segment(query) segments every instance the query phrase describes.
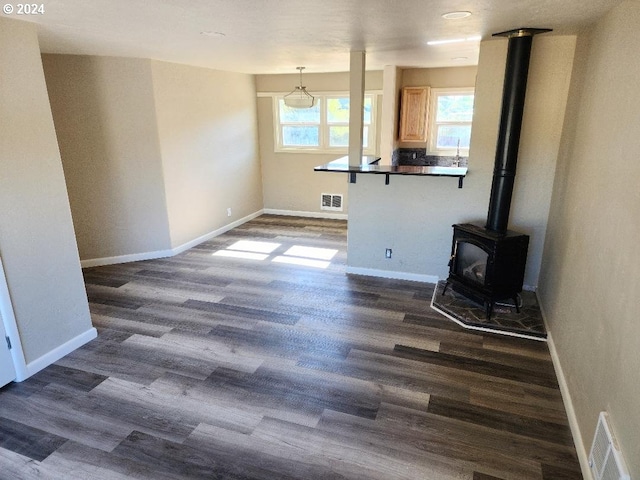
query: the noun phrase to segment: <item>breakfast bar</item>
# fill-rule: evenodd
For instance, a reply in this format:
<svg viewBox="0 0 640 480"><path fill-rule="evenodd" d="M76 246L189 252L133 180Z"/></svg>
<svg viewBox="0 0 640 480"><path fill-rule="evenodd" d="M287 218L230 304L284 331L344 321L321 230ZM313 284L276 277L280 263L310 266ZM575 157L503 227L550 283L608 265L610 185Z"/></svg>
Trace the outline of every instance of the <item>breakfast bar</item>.
<svg viewBox="0 0 640 480"><path fill-rule="evenodd" d="M364 155L359 165L350 165L348 156L344 156L326 164L315 167L313 171L326 172L334 172L349 173L350 177L350 183L356 183L356 178L357 174L372 174L385 175L385 185L389 185L391 175L397 175L426 176L449 177L458 178L458 188L462 188L463 184L463 180L467 173L467 167L433 166L397 165L379 165L380 158L375 156Z"/></svg>

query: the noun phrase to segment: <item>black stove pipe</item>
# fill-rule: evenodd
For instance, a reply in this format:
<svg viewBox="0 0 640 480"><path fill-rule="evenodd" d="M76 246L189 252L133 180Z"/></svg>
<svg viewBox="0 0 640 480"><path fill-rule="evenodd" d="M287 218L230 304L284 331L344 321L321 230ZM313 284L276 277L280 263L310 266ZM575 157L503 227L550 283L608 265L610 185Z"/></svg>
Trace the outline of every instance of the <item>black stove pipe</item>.
<svg viewBox="0 0 640 480"><path fill-rule="evenodd" d="M509 39L504 83L501 115L491 193L486 226L487 229L498 232L505 232L507 228L516 170L524 106L532 40L535 34L552 31L548 29L522 28L496 34L492 36L503 36Z"/></svg>

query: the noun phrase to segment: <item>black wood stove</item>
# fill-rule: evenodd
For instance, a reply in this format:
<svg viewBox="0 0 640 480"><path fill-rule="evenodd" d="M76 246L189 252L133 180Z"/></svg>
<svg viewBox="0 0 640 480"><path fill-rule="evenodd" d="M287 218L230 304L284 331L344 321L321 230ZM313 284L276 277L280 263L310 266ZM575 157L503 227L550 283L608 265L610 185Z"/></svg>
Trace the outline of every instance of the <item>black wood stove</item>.
<svg viewBox="0 0 640 480"><path fill-rule="evenodd" d="M513 299L519 314L518 300L517 296L522 290L529 239L527 235L511 231L495 232L474 224L459 224L453 226L454 230L449 276L444 291L451 285L455 291L476 302L484 304L488 320L490 317L496 300Z"/></svg>
<svg viewBox="0 0 640 480"><path fill-rule="evenodd" d="M495 34L509 39L503 94L501 116L490 200L486 225L463 224L453 225L454 231L448 277L443 293L451 286L456 291L476 302L484 304L487 318L491 316L495 302L504 299L513 299L519 313L518 294L522 291L529 239L527 235L507 230L510 207L515 177L531 48L534 35L550 31L546 29L523 28Z"/></svg>

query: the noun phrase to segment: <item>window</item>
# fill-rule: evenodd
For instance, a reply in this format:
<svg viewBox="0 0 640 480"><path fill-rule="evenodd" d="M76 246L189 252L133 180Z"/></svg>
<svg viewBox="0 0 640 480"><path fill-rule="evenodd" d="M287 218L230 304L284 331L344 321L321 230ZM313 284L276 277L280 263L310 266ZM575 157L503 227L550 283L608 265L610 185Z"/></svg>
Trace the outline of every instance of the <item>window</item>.
<svg viewBox="0 0 640 480"><path fill-rule="evenodd" d="M474 88L442 89L432 88L431 93L429 111L429 123L428 146L430 153L442 155L455 155L459 149L462 155L468 155L471 133L474 98Z"/></svg>
<svg viewBox="0 0 640 480"><path fill-rule="evenodd" d="M290 108L284 105L284 99L278 99L280 124L280 145L284 147L295 148L315 148L319 145L320 139L321 113L318 102L313 108L303 109Z"/></svg>
<svg viewBox="0 0 640 480"><path fill-rule="evenodd" d="M349 137L349 94L313 94L317 98L315 107L307 109L296 109L287 107L284 103L283 96L275 97L274 119L276 140L275 145L275 152L299 151L306 151L310 153L346 153L348 149ZM375 154L375 95L367 94L364 99L363 126L363 152L370 154Z"/></svg>

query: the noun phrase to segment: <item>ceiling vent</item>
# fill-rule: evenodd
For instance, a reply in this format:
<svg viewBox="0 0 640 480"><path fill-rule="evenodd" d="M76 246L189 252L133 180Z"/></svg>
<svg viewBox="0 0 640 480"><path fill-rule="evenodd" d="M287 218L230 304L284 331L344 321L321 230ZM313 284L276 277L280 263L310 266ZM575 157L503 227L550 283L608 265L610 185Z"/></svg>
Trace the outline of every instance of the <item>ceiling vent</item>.
<svg viewBox="0 0 640 480"><path fill-rule="evenodd" d="M343 194L335 194L321 193L321 210L339 211L343 210Z"/></svg>
<svg viewBox="0 0 640 480"><path fill-rule="evenodd" d="M599 419L589 457L589 465L593 474L594 480L630 480L630 476L627 469L621 452L609 424L608 415L606 412L600 412Z"/></svg>

